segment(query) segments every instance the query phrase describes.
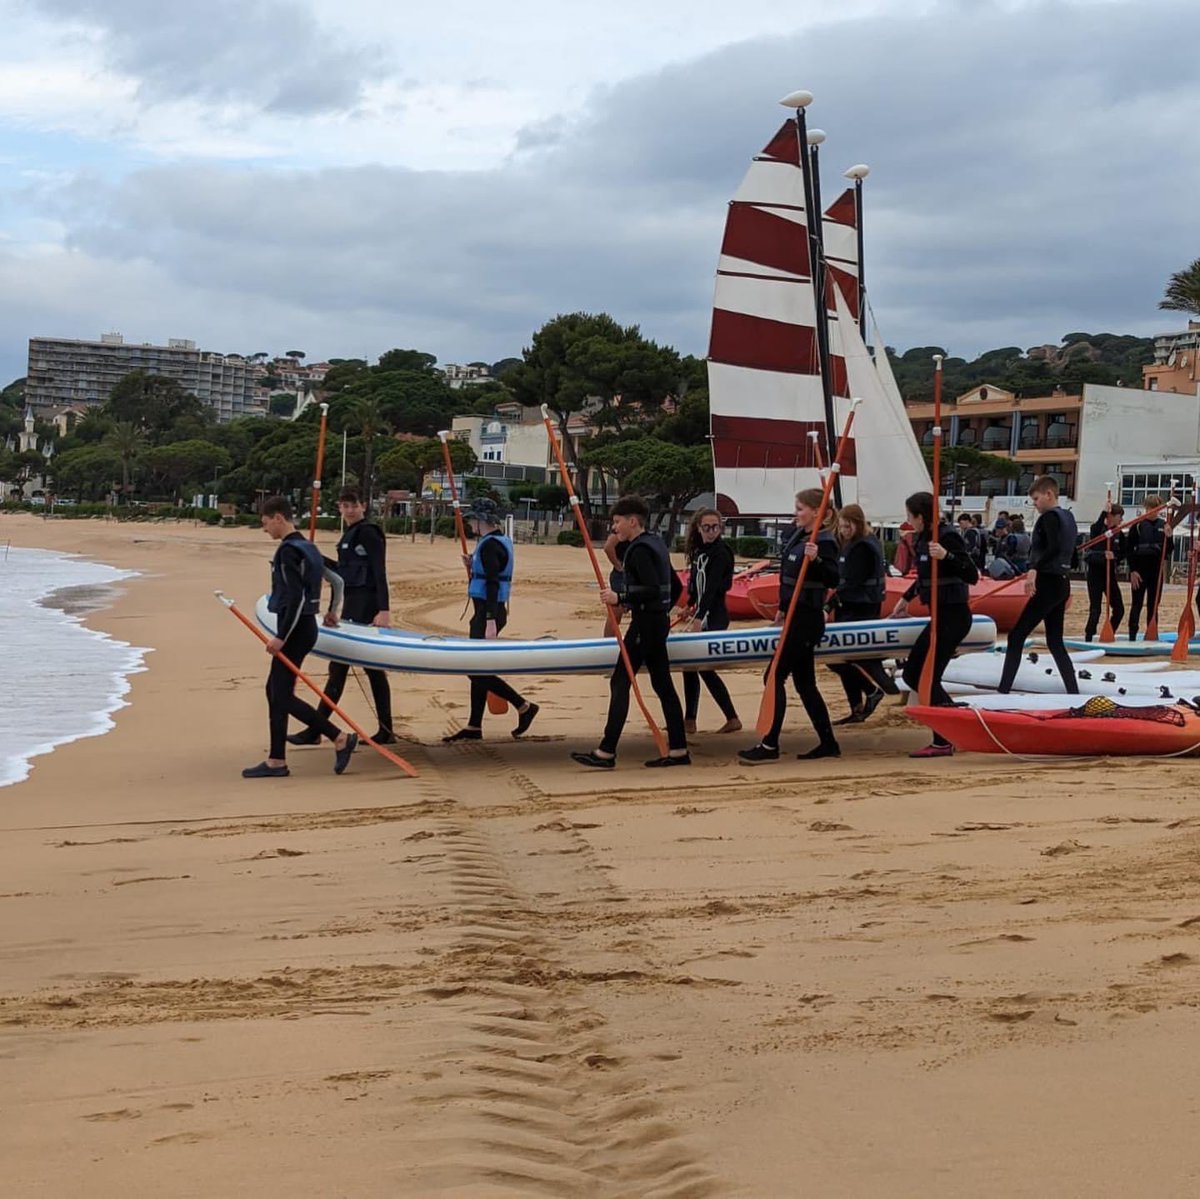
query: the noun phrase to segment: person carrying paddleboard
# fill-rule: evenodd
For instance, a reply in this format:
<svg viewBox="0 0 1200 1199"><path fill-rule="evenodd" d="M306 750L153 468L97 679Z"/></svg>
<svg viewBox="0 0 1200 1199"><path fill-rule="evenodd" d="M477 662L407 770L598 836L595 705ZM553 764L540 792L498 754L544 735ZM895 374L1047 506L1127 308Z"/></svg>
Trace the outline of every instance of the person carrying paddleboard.
<svg viewBox="0 0 1200 1199"><path fill-rule="evenodd" d="M296 677L274 654L282 653L298 669L317 642L317 621L323 580L329 580L333 594L329 609L335 625L344 590L341 578L326 566L319 549L294 528L292 504L284 497L276 496L265 499L260 511L261 527L278 545L271 566L271 587L268 608L276 617L276 635L267 642L267 651L273 655L266 688L268 706L270 746L266 760L241 772L244 778L287 777L290 772L286 762L288 716L298 719L314 732L318 741L323 735L335 743L335 774L343 774L359 739L356 734L339 730L324 713L295 696Z"/></svg>
<svg viewBox="0 0 1200 1199"><path fill-rule="evenodd" d="M1115 632L1120 625L1125 613L1125 606L1117 576L1117 566L1126 556L1126 541L1124 532L1113 532L1111 536L1084 551L1089 599L1089 610L1085 631L1085 640L1093 641L1098 628L1106 595L1108 597L1111 624ZM1106 531L1118 529L1123 521L1124 511L1122 505L1109 501L1090 528L1089 541L1105 535Z"/></svg>
<svg viewBox="0 0 1200 1199"><path fill-rule="evenodd" d="M932 589L932 560L938 560L938 590L935 656L930 701L935 706L954 706L942 683L944 670L971 629L972 619L969 603L969 587L978 580L978 570L959 533L948 525L942 524L935 541L932 534L934 498L932 492L917 492L906 499L907 519L916 528L917 578L891 612L892 619L908 618L908 603L916 597L929 606ZM927 624L917 639L904 666L902 678L913 693L918 691L925 660L930 651L931 625ZM931 744L911 753L912 758L951 756L955 748L936 732Z"/></svg>
<svg viewBox="0 0 1200 1199"><path fill-rule="evenodd" d="M734 553L722 537L723 519L715 509L704 508L694 514L689 526L685 549L689 572L687 604L693 616L685 628L691 632L726 630L730 622L725 600L734 575ZM702 682L721 710L726 722L716 731L723 733L740 732L742 725L725 683L716 671L686 671L683 676L685 704L685 728L688 733L695 733Z"/></svg>
<svg viewBox="0 0 1200 1199"><path fill-rule="evenodd" d="M878 540L870 531L862 508L857 504L848 504L838 512L835 521L836 538L839 544L838 579L832 602L834 619L839 622L879 620L885 593L886 562ZM882 659L865 659L830 665L831 671L840 677L851 712L833 724L838 725L861 723L868 719L887 694L897 694L898 688L884 669Z"/></svg>
<svg viewBox="0 0 1200 1199"><path fill-rule="evenodd" d="M1047 648L1055 661L1068 694L1079 694L1073 665L1063 641L1064 616L1071 592L1070 573L1078 539L1077 526L1073 513L1059 505L1058 485L1052 477L1043 475L1034 480L1028 493L1040 515L1031 538L1029 568L1025 586L1027 600L1023 611L1008 636L1005 659L998 690L1002 694L1010 693L1020 666L1026 639L1039 623L1044 625Z"/></svg>
<svg viewBox="0 0 1200 1199"><path fill-rule="evenodd" d="M323 564L342 578L346 589L340 618L360 624L383 628L390 627L390 605L386 566L386 541L382 528L366 519L366 509L360 491L348 487L339 495L338 508L346 526L338 542L336 561L325 558ZM390 744L397 741L393 730L390 685L385 671L367 668L366 675L370 686L379 727L372 739L380 744ZM341 697L351 668L346 662L330 661L325 695L336 704ZM311 745L319 743L321 735L310 728L287 737L292 745ZM328 612L323 620L326 625L336 625L336 620ZM322 701L319 710L327 717L332 709Z"/></svg>
<svg viewBox="0 0 1200 1199"><path fill-rule="evenodd" d="M779 760L779 738L786 711L786 681L791 677L818 738L818 745L797 757L811 759L840 756L840 748L834 734L829 713L816 681L815 652L824 634L826 594L838 584L838 546L831 529L833 512L827 515L825 529L813 529L823 498L823 490L814 487L796 493L794 504L795 529L785 545L781 557L779 607L774 623L782 626L800 575L802 561L807 558L809 565L774 676L775 700L773 724L760 743L737 754L742 763L754 765Z"/></svg>
<svg viewBox="0 0 1200 1199"><path fill-rule="evenodd" d="M610 515L614 534L628 546L623 557L624 591L601 590L600 600L610 607L619 603L630 612L630 625L623 639L634 674L645 664L662 709L667 732L668 755L644 762L647 767L690 766L682 707L671 676L667 644L673 595L680 586L663 539L645 529L650 515L645 503L637 496L624 496L613 505ZM615 767L617 747L627 719L632 681L623 661L618 661L610 678L610 699L606 724L597 750L570 754L579 764L603 770Z"/></svg>
<svg viewBox="0 0 1200 1199"><path fill-rule="evenodd" d="M1158 514L1163 508L1162 496L1150 492L1143 500L1143 511L1156 514L1130 527L1126 535L1126 553L1130 570L1131 598L1129 611L1128 634L1130 642L1136 640L1144 606L1148 624L1156 613L1159 595L1159 578L1164 540L1166 536L1165 520Z"/></svg>
<svg viewBox="0 0 1200 1199"><path fill-rule="evenodd" d="M494 500L484 497L476 501L467 515L478 541L474 553L462 557L469 571L468 595L474 609L469 624L469 638L494 640L507 624L507 607L511 591L515 559L513 542L500 532L502 513ZM519 717L511 735L517 739L527 732L539 710L539 705L526 700L508 684L497 676L470 675L470 711L467 726L443 738L446 743L480 740L482 736L482 721L489 693L500 697L516 709Z"/></svg>

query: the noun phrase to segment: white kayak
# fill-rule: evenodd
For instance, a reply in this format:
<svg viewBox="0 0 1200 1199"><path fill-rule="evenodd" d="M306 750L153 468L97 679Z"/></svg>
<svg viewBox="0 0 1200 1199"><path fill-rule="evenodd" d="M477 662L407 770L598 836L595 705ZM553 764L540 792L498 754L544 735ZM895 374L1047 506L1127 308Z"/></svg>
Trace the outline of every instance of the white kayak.
<svg viewBox="0 0 1200 1199"><path fill-rule="evenodd" d="M1118 696L1139 694L1168 698L1189 697L1200 693L1200 671L1167 671L1159 672L1127 671L1092 662L1074 665L1080 694ZM947 667L944 677L947 681L993 690L998 687L1003 661L999 655L983 654L954 660ZM1063 682L1051 656L1039 653L1036 662L1023 661L1013 685L1013 692L1064 694Z"/></svg>
<svg viewBox="0 0 1200 1199"><path fill-rule="evenodd" d="M364 667L426 674L515 674L610 673L619 658L614 638L515 640L470 640L465 638L427 635L342 622L336 629L320 625L315 655ZM773 657L780 631L776 626L672 635L668 642L671 664L676 669L710 670L764 665ZM823 663L906 655L929 622L924 618L828 624L815 656ZM962 649L967 652L989 650L995 642L996 628L992 618L976 615ZM264 595L256 604L255 614L262 629L275 633L275 619Z"/></svg>

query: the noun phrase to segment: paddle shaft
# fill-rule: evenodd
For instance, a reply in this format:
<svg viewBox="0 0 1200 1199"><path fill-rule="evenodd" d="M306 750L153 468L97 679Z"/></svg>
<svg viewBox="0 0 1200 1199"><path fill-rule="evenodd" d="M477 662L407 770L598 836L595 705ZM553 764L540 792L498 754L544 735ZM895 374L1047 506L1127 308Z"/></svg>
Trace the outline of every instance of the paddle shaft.
<svg viewBox="0 0 1200 1199"><path fill-rule="evenodd" d="M940 533L940 499L942 430L941 426L942 404L942 355L934 355L935 370L934 381L934 412L932 478L932 527L929 531L930 572L929 625L929 644L918 682L918 696L921 704L930 705L935 676L939 599L939 560L931 553Z"/></svg>
<svg viewBox="0 0 1200 1199"><path fill-rule="evenodd" d="M542 410L543 422L568 495L571 508L585 545L598 586L602 591L607 588L591 536L581 509L557 435L550 420L548 406L543 403ZM664 735L648 708L637 682L636 674L621 634L616 607L605 604L610 629L616 640L619 653L629 679L632 693L653 735L660 756L667 757L669 748Z"/></svg>
<svg viewBox="0 0 1200 1199"><path fill-rule="evenodd" d="M1112 643L1115 639L1115 632L1111 619L1111 586L1115 563L1107 556L1111 551L1111 538L1110 545L1106 550L1105 565L1105 599L1104 620L1100 633L1099 639L1101 643ZM1107 489L1105 519L1107 520L1112 499L1112 492L1111 487Z"/></svg>
<svg viewBox="0 0 1200 1199"><path fill-rule="evenodd" d="M798 601L812 559L805 555L788 606L778 641L767 672L756 727L761 736L766 736L773 728L776 712L776 677ZM822 489L822 496L809 536L815 546L829 507L830 499L836 485L859 401L854 399L851 404L831 465Z"/></svg>
<svg viewBox="0 0 1200 1199"><path fill-rule="evenodd" d="M279 650L271 650L272 655L317 695L319 699L347 724L359 739L411 777L418 777L418 772L410 763L377 743L332 700L326 695L316 682ZM262 642L269 647L271 639L237 607L236 603L218 591L215 595L232 613L245 626Z"/></svg>
<svg viewBox="0 0 1200 1199"><path fill-rule="evenodd" d="M309 540L314 543L317 529L318 509L321 492L327 428L328 403L321 403L321 417L310 507Z"/></svg>
<svg viewBox="0 0 1200 1199"><path fill-rule="evenodd" d="M1160 556L1159 569L1153 610L1148 619L1146 634L1146 640L1154 641L1158 640L1158 614L1163 592L1169 548L1173 539L1173 528L1169 519L1165 524L1163 544ZM1168 499L1174 498L1174 484L1176 480L1172 479L1172 491Z"/></svg>

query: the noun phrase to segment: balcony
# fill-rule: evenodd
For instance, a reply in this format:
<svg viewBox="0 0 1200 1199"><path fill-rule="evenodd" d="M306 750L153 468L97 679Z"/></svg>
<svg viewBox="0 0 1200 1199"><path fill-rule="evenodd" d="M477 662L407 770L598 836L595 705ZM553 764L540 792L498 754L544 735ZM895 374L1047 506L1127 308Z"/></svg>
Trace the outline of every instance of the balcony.
<svg viewBox="0 0 1200 1199"><path fill-rule="evenodd" d="M1011 444L1011 428L1006 426L992 426L984 430L980 446L984 452L1008 451Z"/></svg>

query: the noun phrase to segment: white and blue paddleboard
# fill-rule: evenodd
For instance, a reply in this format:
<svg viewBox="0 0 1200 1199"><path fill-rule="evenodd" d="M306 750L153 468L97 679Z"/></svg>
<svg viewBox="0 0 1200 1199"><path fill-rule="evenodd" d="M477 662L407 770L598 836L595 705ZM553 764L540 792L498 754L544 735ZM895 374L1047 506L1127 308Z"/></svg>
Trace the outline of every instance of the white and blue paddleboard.
<svg viewBox="0 0 1200 1199"><path fill-rule="evenodd" d="M1103 643L1074 638L1064 638L1064 643L1069 650L1090 650L1099 648L1103 655L1118 657L1168 657L1172 651L1174 643L1174 634L1169 641L1166 634L1154 641L1139 640L1130 642L1127 637L1119 636L1116 641Z"/></svg>

